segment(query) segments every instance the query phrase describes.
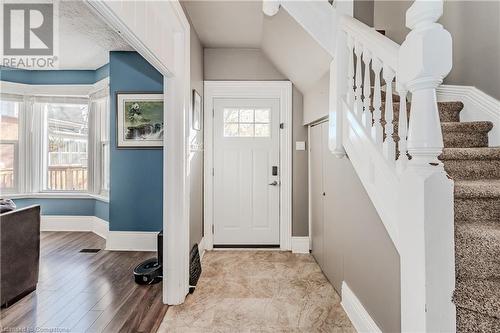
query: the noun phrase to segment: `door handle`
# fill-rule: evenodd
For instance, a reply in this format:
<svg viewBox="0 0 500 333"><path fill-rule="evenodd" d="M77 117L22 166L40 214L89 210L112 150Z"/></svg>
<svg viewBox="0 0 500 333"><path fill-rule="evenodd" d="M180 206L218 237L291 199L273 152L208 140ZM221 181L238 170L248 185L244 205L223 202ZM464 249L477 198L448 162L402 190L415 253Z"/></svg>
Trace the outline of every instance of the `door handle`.
<svg viewBox="0 0 500 333"><path fill-rule="evenodd" d="M272 181L274 182L267 184L273 186L277 186L279 183L276 181Z"/></svg>

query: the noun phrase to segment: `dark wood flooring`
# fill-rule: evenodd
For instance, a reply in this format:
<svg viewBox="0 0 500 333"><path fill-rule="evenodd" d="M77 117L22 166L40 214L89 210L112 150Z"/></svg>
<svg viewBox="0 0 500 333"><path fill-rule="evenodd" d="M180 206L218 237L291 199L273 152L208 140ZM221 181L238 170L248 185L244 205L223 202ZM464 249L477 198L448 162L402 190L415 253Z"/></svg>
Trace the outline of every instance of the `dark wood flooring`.
<svg viewBox="0 0 500 333"><path fill-rule="evenodd" d="M1 331L17 331L86 332L156 332L163 319L168 307L162 303L162 283L148 286L138 286L133 279L132 270L140 261L156 256L151 252L100 251L96 253L79 253L82 248L105 248L105 240L93 233L77 232L41 232L41 243L40 273L37 290L6 309L1 309Z"/></svg>

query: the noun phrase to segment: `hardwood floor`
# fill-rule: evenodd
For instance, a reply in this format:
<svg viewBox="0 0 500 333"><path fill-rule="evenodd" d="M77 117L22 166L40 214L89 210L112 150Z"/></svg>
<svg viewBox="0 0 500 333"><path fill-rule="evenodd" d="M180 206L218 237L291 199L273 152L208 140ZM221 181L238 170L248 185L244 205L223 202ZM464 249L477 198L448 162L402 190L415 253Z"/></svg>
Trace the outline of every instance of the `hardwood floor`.
<svg viewBox="0 0 500 333"><path fill-rule="evenodd" d="M152 252L99 251L98 253L79 253L82 248L105 248L105 240L93 233L79 232L41 232L41 252L39 281L37 290L6 309L1 309L1 331L32 331L71 332L156 332L167 310L167 306L162 303L161 283L148 286L139 286L133 281L132 270L140 262L156 255Z"/></svg>

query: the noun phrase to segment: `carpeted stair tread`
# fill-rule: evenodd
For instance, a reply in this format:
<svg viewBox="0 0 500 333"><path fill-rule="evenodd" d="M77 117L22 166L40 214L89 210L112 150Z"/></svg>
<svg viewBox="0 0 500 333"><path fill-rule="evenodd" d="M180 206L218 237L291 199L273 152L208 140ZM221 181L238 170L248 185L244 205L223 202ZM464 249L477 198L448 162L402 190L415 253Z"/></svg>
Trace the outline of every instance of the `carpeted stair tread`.
<svg viewBox="0 0 500 333"><path fill-rule="evenodd" d="M493 123L489 121L474 121L472 122L442 122L441 125L443 131L446 132L489 132L493 127Z"/></svg>
<svg viewBox="0 0 500 333"><path fill-rule="evenodd" d="M493 160L500 159L500 147L481 147L479 148L444 148L442 153L440 159L445 161L448 160Z"/></svg>
<svg viewBox="0 0 500 333"><path fill-rule="evenodd" d="M454 192L455 198L462 199L468 199L489 198L500 199L500 179L489 179L487 180L459 180L455 181L455 187Z"/></svg>
<svg viewBox="0 0 500 333"><path fill-rule="evenodd" d="M439 158L443 161L446 172L455 180L494 179L500 179L500 147L485 147L481 148L444 148L443 152Z"/></svg>
<svg viewBox="0 0 500 333"><path fill-rule="evenodd" d="M438 106L440 117L441 122L459 122L460 120L460 113L463 109L465 105L461 102L438 102Z"/></svg>
<svg viewBox="0 0 500 333"><path fill-rule="evenodd" d="M495 221L500 223L500 198L470 198L466 197L464 198L455 198L454 203L454 213L455 223L461 223L465 221Z"/></svg>
<svg viewBox="0 0 500 333"><path fill-rule="evenodd" d="M493 317L488 316L478 312L469 310L461 307L457 307L457 332L466 333L496 333L500 332L500 319Z"/></svg>
<svg viewBox="0 0 500 333"><path fill-rule="evenodd" d="M456 262L456 274L458 279L495 279L500 280L500 221L483 221L479 222L475 221L462 221L455 224L455 240Z"/></svg>
<svg viewBox="0 0 500 333"><path fill-rule="evenodd" d="M477 122L442 122L441 124L444 147L451 148L459 148L488 147L488 132L492 129L493 125L491 122L485 121L479 121Z"/></svg>
<svg viewBox="0 0 500 333"><path fill-rule="evenodd" d="M463 102L438 102L439 117L441 122L460 122L460 113L463 108ZM393 119L396 124L399 119L399 114L400 102L393 102L393 112L394 110ZM381 107L382 113L382 120L385 120L385 102L383 102ZM407 115L408 119L410 118L411 108L411 103L407 103Z"/></svg>
<svg viewBox="0 0 500 333"><path fill-rule="evenodd" d="M469 310L478 312L488 316L500 319L500 280L464 279L458 278L456 281L456 288L453 299L456 305Z"/></svg>

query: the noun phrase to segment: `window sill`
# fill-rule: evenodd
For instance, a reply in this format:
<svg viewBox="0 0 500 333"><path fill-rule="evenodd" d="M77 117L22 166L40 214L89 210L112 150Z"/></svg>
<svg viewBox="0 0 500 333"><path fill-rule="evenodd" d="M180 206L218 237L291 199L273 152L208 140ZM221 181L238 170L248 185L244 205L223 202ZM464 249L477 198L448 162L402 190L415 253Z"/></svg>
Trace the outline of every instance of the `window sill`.
<svg viewBox="0 0 500 333"><path fill-rule="evenodd" d="M44 192L40 193L15 194L2 193L1 198L18 199L30 199L34 198L53 199L93 199L104 202L109 203L109 197L100 195L85 193L74 193L76 192L64 193L59 192L57 193L51 193Z"/></svg>

